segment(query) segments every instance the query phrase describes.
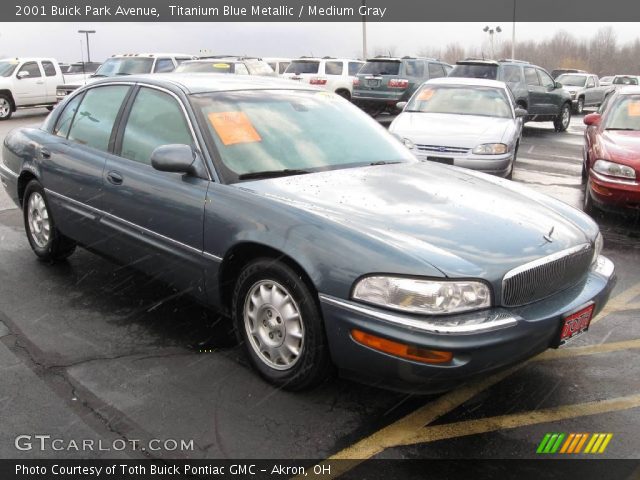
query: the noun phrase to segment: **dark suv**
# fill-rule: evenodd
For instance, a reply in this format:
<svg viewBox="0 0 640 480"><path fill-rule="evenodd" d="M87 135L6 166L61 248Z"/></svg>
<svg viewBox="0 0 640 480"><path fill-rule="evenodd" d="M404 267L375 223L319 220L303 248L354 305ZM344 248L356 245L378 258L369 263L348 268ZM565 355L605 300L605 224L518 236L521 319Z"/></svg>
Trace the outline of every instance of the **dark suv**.
<svg viewBox="0 0 640 480"><path fill-rule="evenodd" d="M352 101L362 109L373 115L381 113L388 109L393 110L398 102L408 100L422 83L430 79L447 76L449 65L441 61L429 58L410 57L406 56L401 58L379 56L367 60L365 65L361 68L354 80L353 87Z"/></svg>
<svg viewBox="0 0 640 480"><path fill-rule="evenodd" d="M453 77L483 78L503 81L508 84L513 93L517 104L528 111L527 121L552 121L556 131L564 131L568 128L571 117L571 97L569 92L562 88L561 84L555 81L547 71L542 68L523 61L515 60L503 60L499 61L469 59L459 61L448 76Z"/></svg>

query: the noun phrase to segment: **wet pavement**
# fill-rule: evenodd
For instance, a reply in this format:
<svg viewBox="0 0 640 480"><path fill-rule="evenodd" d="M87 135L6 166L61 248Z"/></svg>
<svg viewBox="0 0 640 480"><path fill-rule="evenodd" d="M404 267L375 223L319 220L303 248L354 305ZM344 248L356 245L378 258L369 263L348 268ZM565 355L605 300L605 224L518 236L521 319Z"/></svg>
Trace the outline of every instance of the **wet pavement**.
<svg viewBox="0 0 640 480"><path fill-rule="evenodd" d="M640 442L640 221L633 217L597 215L605 240L605 252L616 264L619 280L609 305L587 332L564 349L552 350L508 372L495 375L440 396L421 397L398 394L335 379L310 392L290 393L271 388L251 371L240 352L221 331L218 318L151 279L80 249L63 264L49 265L36 261L23 232L21 212L0 192L0 417L0 458L279 458L536 458L536 448L547 432L613 433L612 438L601 458L639 458ZM527 124L513 180L577 206L583 201L580 168L583 125L576 117L567 133L558 134L547 124ZM68 440L91 439L111 447L117 440L138 441L140 446L163 446L157 450L59 451L15 448L15 436L45 434ZM46 110L21 112L0 125L0 138L15 127L43 121Z"/></svg>

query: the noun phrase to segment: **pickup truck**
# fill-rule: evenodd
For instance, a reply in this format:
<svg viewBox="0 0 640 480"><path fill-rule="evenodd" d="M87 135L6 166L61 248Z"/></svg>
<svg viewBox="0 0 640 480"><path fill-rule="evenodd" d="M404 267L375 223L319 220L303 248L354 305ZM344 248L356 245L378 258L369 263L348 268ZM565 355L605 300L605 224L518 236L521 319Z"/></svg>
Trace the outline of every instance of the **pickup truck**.
<svg viewBox="0 0 640 480"><path fill-rule="evenodd" d="M95 72L95 73L82 81L76 82L65 82L57 87L55 94L58 102L64 100L66 96L78 88L101 78L106 77L143 74L152 73L165 73L173 71L179 64L185 61L197 59L196 56L186 54L166 53L141 53L139 54L125 54L113 55L104 62Z"/></svg>
<svg viewBox="0 0 640 480"><path fill-rule="evenodd" d="M605 98L614 88L610 86L601 86L597 75L586 73L566 73L558 76L557 81L562 84L563 88L570 93L574 112L579 114L583 112L584 107L599 107L603 102Z"/></svg>
<svg viewBox="0 0 640 480"><path fill-rule="evenodd" d="M0 60L0 120L8 120L18 108L43 107L52 110L56 103L56 89L59 84L64 82L64 78L57 61L52 58L6 58Z"/></svg>

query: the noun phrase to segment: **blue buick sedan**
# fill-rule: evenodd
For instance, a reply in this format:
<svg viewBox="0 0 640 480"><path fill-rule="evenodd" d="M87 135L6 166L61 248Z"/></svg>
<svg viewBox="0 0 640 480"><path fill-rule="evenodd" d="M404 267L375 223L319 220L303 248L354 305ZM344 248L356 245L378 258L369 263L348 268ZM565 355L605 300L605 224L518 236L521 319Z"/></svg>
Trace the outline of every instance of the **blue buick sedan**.
<svg viewBox="0 0 640 480"><path fill-rule="evenodd" d="M615 280L613 263L601 255L602 239L596 224L585 214L560 202L504 180L446 165L420 163L405 147L369 117L338 96L284 80L208 75L191 76L174 74L106 79L77 90L53 111L41 127L16 129L5 138L0 169L1 183L23 211L26 235L36 256L48 262L66 259L78 245L151 274L230 318L254 368L271 383L294 391L319 384L335 369L355 379L388 388L422 392L445 391L471 378L510 366L581 335L606 302Z"/></svg>

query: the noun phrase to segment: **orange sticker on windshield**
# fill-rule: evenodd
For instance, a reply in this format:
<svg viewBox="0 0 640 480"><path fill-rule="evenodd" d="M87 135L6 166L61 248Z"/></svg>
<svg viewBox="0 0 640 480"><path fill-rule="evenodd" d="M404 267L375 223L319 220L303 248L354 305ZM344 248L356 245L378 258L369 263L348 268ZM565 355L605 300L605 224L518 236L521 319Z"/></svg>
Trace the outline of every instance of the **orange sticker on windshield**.
<svg viewBox="0 0 640 480"><path fill-rule="evenodd" d="M211 124L220 138L224 145L230 145L246 143L260 142L262 139L252 124L248 116L243 112L214 112L207 115Z"/></svg>
<svg viewBox="0 0 640 480"><path fill-rule="evenodd" d="M640 101L632 101L628 103L628 115L631 116L640 116Z"/></svg>
<svg viewBox="0 0 640 480"><path fill-rule="evenodd" d="M431 99L434 93L434 89L424 89L419 93L418 98L419 101L427 101Z"/></svg>

